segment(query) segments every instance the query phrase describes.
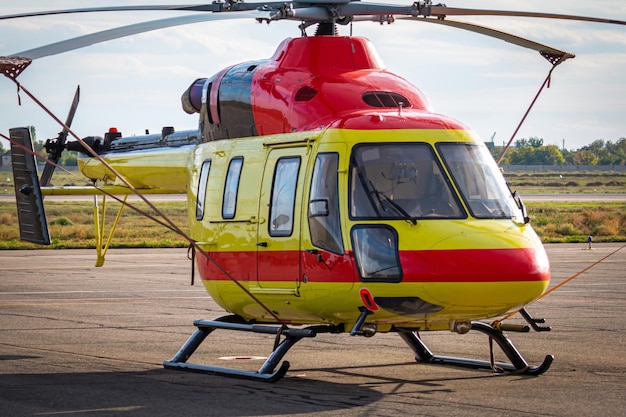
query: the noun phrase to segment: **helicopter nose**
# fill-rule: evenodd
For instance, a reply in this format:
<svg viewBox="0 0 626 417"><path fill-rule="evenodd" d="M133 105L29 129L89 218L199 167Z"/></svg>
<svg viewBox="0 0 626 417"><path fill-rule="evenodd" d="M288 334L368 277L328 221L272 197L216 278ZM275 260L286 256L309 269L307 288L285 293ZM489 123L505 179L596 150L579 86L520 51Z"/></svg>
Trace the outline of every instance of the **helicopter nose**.
<svg viewBox="0 0 626 417"><path fill-rule="evenodd" d="M534 237L500 232L501 233L468 233L449 238L438 243L426 254L431 274L427 281L438 284L428 286L430 295L444 305L452 305L490 310L506 310L527 304L541 295L547 287L550 279L550 269L547 255L539 239Z"/></svg>
<svg viewBox="0 0 626 417"><path fill-rule="evenodd" d="M469 280L478 282L487 281L549 281L549 263L547 255L541 242L535 234L514 229L512 230L473 232L461 233L438 242L431 249L446 251L452 250L455 256L448 258L447 263L456 266L465 270L464 274Z"/></svg>

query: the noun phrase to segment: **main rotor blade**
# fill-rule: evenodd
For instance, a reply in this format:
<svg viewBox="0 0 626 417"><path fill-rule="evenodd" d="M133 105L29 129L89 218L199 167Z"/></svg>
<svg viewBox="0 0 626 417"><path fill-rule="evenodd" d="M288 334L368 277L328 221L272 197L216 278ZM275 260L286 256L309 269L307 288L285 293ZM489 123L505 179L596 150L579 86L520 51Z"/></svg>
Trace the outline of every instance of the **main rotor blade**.
<svg viewBox="0 0 626 417"><path fill-rule="evenodd" d="M146 32L176 26L190 24L207 21L266 17L267 13L256 11L242 11L240 12L206 13L149 21L106 30L54 43L40 47L16 53L11 55L27 58L35 59L58 54L81 48L87 46L111 40Z"/></svg>
<svg viewBox="0 0 626 417"><path fill-rule="evenodd" d="M446 16L497 16L543 18L580 21L626 25L626 21L577 15L570 15L551 13L502 10L477 9L449 7L442 5L432 5L416 3L404 5L400 4L392 4L370 3L357 0L306 0L301 2L297 1L276 1L265 3L246 3L242 1L225 2L217 1L206 4L168 5L146 5L95 7L29 12L0 16L0 20L50 15L117 11L179 11L212 12L253 10L264 6L271 9L279 9L287 4L292 4L294 9L316 5L338 6L341 16L377 15L384 14L418 15L427 17L434 16L442 18Z"/></svg>
<svg viewBox="0 0 626 417"><path fill-rule="evenodd" d="M121 6L99 7L83 8L56 10L29 12L8 15L0 16L0 20L15 19L20 18L52 15L81 13L115 11L187 11L214 11L211 9L205 9L214 5L190 5L186 6L180 5L148 5L144 6Z"/></svg>
<svg viewBox="0 0 626 417"><path fill-rule="evenodd" d="M561 62L567 59L576 57L574 54L564 51L524 38L519 37L511 34L486 27L469 23L439 19L427 18L398 17L397 20L408 20L420 22L425 22L439 24L453 27L465 30L484 35L505 41L515 45L534 50L538 52L552 63Z"/></svg>
<svg viewBox="0 0 626 417"><path fill-rule="evenodd" d="M455 8L443 6L431 6L423 16L435 16L439 17L452 16L494 16L517 17L550 18L549 19L569 20L626 25L626 21L614 19L599 18L584 16L536 12L509 11L505 10L487 10L460 8Z"/></svg>
<svg viewBox="0 0 626 417"><path fill-rule="evenodd" d="M49 155L48 160L52 161L56 164L59 160L64 149L68 134L68 130L64 128L58 135L55 149L51 155ZM80 86L77 87L65 124L68 128L71 126L80 98ZM40 181L40 186L49 186L54 171L56 167L52 164L46 162Z"/></svg>

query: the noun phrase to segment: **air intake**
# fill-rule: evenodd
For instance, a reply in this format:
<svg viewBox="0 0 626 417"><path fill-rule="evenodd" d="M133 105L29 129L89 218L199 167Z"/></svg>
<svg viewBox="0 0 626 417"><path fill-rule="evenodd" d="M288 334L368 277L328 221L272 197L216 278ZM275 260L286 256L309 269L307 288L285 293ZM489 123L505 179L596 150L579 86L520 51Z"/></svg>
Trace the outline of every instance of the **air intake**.
<svg viewBox="0 0 626 417"><path fill-rule="evenodd" d="M411 106L407 98L399 94L391 92L381 91L374 91L370 92L364 93L362 97L364 102L368 105L373 107L386 108L396 108L400 106L400 104L405 108Z"/></svg>

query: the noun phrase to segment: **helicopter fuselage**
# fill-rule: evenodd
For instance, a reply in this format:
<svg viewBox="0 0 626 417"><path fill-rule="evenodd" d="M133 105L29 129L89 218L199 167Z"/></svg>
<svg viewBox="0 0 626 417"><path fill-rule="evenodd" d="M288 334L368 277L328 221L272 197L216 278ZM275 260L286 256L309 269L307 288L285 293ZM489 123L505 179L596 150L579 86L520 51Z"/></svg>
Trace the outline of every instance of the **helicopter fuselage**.
<svg viewBox="0 0 626 417"><path fill-rule="evenodd" d="M232 66L209 78L196 80L183 95L183 109L200 114L199 144L143 150L145 160L127 171L131 183L136 172L139 187L187 192L191 235L208 257L196 256L198 271L211 297L225 309L250 321L275 321L275 316L288 323L322 323L352 327L364 307L371 312L366 318L382 332L396 326L428 330L452 329L455 323L495 317L534 301L547 287L550 274L547 255L483 142L471 130L452 118L433 113L424 95L416 87L385 69L368 41L362 38L325 36L285 40L271 59ZM103 153L104 158L122 173L129 164L131 151ZM100 180L107 172L98 170L97 163L83 162L83 172ZM170 175L151 175L154 160L171 168ZM242 285L256 300L241 291Z"/></svg>

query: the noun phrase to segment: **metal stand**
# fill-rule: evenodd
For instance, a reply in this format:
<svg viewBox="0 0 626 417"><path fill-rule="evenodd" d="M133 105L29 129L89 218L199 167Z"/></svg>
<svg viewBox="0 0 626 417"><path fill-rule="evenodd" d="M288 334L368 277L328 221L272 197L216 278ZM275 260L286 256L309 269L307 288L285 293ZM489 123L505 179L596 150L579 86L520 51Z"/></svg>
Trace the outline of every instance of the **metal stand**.
<svg viewBox="0 0 626 417"><path fill-rule="evenodd" d="M502 350L512 363L504 363L435 355L428 348L421 339L417 331L404 330L398 329L398 333L414 352L416 361L431 364L448 365L452 365L477 369L491 369L495 371L504 371L528 375L539 375L548 370L554 358L552 355L547 355L541 365L537 366L530 366L517 350L509 338L501 331L496 329L488 324L476 321L472 322L471 329L486 334L499 345Z"/></svg>

